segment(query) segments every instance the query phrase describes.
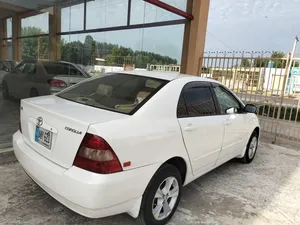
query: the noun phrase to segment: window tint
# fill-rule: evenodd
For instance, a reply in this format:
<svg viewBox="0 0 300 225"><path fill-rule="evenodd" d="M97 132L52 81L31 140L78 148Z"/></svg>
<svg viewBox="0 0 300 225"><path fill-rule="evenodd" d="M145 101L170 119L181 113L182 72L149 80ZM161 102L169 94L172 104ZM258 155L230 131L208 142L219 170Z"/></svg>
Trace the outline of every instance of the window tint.
<svg viewBox="0 0 300 225"><path fill-rule="evenodd" d="M81 76L83 76L81 72L76 68L72 65L63 63L56 63L46 62L48 63L43 63L45 69L48 74L57 75Z"/></svg>
<svg viewBox="0 0 300 225"><path fill-rule="evenodd" d="M186 117L188 116L186 108L186 104L184 99L183 94L181 94L178 102L177 111L177 117L180 118Z"/></svg>
<svg viewBox="0 0 300 225"><path fill-rule="evenodd" d="M216 111L212 95L210 89L210 87L193 87L183 92L186 103L187 111L189 116L191 117L200 116L215 115Z"/></svg>
<svg viewBox="0 0 300 225"><path fill-rule="evenodd" d="M152 96L165 85L168 81L147 77L125 74L117 74L111 73L94 78L73 86L73 88L67 90L57 95L57 96L68 100L87 105L99 108L131 115L147 101Z"/></svg>
<svg viewBox="0 0 300 225"><path fill-rule="evenodd" d="M36 67L34 63L29 63L25 64L25 66L22 72L22 73L27 74L34 74L36 70Z"/></svg>
<svg viewBox="0 0 300 225"><path fill-rule="evenodd" d="M23 62L19 64L15 67L15 70L19 70L21 72L25 69L23 68L27 65Z"/></svg>
<svg viewBox="0 0 300 225"><path fill-rule="evenodd" d="M221 114L234 113L240 112L241 108L240 104L237 99L236 99L227 91L222 87L220 86L216 86L218 87L214 87L214 90L219 103L220 107Z"/></svg>

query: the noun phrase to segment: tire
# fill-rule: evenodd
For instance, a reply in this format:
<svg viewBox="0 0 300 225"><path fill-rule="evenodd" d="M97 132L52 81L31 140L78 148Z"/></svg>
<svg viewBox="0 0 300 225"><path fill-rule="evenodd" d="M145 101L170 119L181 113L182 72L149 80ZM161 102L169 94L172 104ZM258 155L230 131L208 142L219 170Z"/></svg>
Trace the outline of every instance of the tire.
<svg viewBox="0 0 300 225"><path fill-rule="evenodd" d="M35 97L39 96L38 91L34 88L33 87L30 91L30 97Z"/></svg>
<svg viewBox="0 0 300 225"><path fill-rule="evenodd" d="M167 223L171 218L176 210L181 197L182 182L182 178L180 173L177 168L169 164L165 164L159 169L151 180L147 187L143 197L140 210L139 215L137 219L139 224L144 225L163 225ZM168 192L165 188L167 187L164 185L171 185ZM172 197L168 195L174 195Z"/></svg>
<svg viewBox="0 0 300 225"><path fill-rule="evenodd" d="M243 157L242 159L241 157L241 162L247 164L251 163L253 160L256 154L258 146L258 135L256 131L254 131L251 136L247 145L245 153Z"/></svg>
<svg viewBox="0 0 300 225"><path fill-rule="evenodd" d="M2 95L4 100L9 100L13 97L10 96L8 87L6 82L3 82L2 85Z"/></svg>

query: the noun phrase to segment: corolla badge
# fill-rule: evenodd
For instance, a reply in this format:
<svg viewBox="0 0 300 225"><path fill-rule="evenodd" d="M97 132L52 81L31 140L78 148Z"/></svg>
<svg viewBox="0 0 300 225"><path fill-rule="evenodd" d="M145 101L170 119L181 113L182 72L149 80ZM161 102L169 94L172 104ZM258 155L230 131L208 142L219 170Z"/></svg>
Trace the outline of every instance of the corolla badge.
<svg viewBox="0 0 300 225"><path fill-rule="evenodd" d="M36 121L36 125L38 126L42 126L43 122L43 118L42 117L38 117Z"/></svg>

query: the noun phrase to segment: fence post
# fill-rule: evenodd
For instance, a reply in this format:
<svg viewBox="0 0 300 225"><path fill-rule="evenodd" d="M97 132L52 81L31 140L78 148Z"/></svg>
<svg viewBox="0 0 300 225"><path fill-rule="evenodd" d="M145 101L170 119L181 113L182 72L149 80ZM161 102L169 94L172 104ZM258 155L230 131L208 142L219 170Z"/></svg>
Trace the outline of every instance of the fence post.
<svg viewBox="0 0 300 225"><path fill-rule="evenodd" d="M286 85L286 83L289 73L288 69L289 67L289 63L291 59L291 53L289 53L287 58L285 70L284 79L282 85L282 87L280 97L280 101L277 115L275 127L274 134L274 138L272 142L274 144L276 143L277 139L277 132L280 116L283 102ZM276 108L276 104L274 109L275 110Z"/></svg>

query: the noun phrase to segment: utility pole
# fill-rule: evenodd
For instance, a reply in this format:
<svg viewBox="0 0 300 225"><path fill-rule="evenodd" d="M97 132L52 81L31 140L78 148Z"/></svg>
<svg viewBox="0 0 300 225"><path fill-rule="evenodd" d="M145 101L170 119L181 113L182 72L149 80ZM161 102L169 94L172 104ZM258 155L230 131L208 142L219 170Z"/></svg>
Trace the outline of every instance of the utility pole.
<svg viewBox="0 0 300 225"><path fill-rule="evenodd" d="M293 48L291 54L290 53L290 58L287 70L288 77L292 66L293 60L295 53L297 45L297 43L299 40L298 36L296 36L294 42ZM288 87L288 96L290 93L290 88L292 87ZM289 86L291 86L292 82L291 81L291 77L290 80ZM287 87L287 82L286 80L285 87Z"/></svg>

